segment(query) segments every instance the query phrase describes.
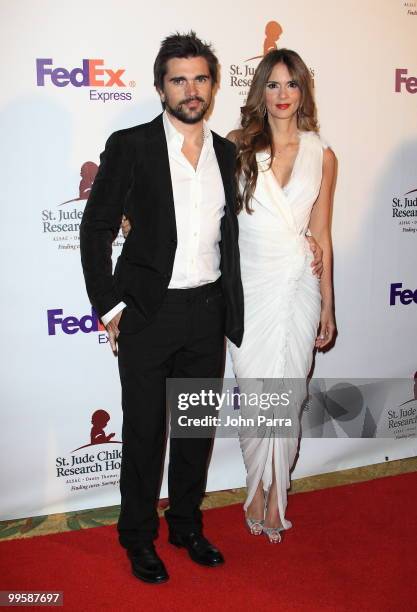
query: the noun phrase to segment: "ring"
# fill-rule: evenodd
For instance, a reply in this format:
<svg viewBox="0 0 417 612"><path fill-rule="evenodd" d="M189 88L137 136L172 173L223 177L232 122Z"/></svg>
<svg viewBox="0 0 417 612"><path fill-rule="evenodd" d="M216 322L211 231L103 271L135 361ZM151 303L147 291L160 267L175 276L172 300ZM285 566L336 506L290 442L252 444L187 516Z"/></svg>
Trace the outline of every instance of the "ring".
<svg viewBox="0 0 417 612"><path fill-rule="evenodd" d="M319 339L323 339L321 340L325 339L325 336L324 335L320 335L319 338Z"/></svg>

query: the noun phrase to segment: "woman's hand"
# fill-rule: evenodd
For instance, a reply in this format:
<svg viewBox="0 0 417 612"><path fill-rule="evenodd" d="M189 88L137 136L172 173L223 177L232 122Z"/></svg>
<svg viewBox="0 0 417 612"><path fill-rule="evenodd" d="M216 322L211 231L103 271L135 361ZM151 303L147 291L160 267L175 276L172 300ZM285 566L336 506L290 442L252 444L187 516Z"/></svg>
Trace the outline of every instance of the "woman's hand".
<svg viewBox="0 0 417 612"><path fill-rule="evenodd" d="M333 312L333 308L329 307L322 307L320 319L319 331L315 343L315 347L321 350L328 346L334 340L336 333L336 327L335 320Z"/></svg>
<svg viewBox="0 0 417 612"><path fill-rule="evenodd" d="M323 250L313 236L305 236L309 244L310 249L313 255L313 260L311 264L313 274L320 279L323 271Z"/></svg>
<svg viewBox="0 0 417 612"><path fill-rule="evenodd" d="M122 233L124 238L126 239L131 230L131 224L128 218L127 218L124 214L122 218L121 229Z"/></svg>

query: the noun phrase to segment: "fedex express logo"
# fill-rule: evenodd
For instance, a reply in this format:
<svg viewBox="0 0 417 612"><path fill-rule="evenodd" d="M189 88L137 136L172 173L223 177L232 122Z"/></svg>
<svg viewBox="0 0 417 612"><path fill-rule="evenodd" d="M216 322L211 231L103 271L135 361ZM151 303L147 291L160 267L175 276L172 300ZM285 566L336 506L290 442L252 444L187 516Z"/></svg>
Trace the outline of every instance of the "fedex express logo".
<svg viewBox="0 0 417 612"><path fill-rule="evenodd" d="M413 303L417 305L417 290L403 289L403 283L391 283L390 290L390 306L394 306L397 305L398 301L403 305L408 305Z"/></svg>
<svg viewBox="0 0 417 612"><path fill-rule="evenodd" d="M105 61L101 59L83 59L82 63L82 67L76 67L71 70L61 67L53 68L53 60L49 58L45 59L41 58L36 60L37 77L37 86L45 86L46 78L50 79L53 85L60 87L64 87L70 84L76 87L90 86L103 87L110 87L114 86L123 87L127 87L121 78L126 69L113 70L103 67Z"/></svg>
<svg viewBox="0 0 417 612"><path fill-rule="evenodd" d="M82 67L75 67L70 69L54 65L52 58L38 58L36 61L36 78L38 87L44 87L49 83L56 87L63 88L69 85L79 88L83 87L106 88L117 88L136 87L135 81L129 81L127 84L124 77L125 69L121 68L113 69L106 67L103 59L82 59ZM91 100L131 100L133 95L128 92L102 92L92 89L89 94Z"/></svg>
<svg viewBox="0 0 417 612"><path fill-rule="evenodd" d="M106 344L108 341L108 337L104 326L98 317L96 312L93 307L91 310L91 315L88 314L81 317L71 315L69 316L63 316L63 309L51 309L47 311L48 336L54 336L61 332L68 335L73 335L79 333L88 334L94 332L99 332L98 338L99 344Z"/></svg>
<svg viewBox="0 0 417 612"><path fill-rule="evenodd" d="M399 93L403 91L403 85L407 92L413 94L417 93L417 77L413 76L407 76L409 71L405 68L399 68L395 70L395 92Z"/></svg>

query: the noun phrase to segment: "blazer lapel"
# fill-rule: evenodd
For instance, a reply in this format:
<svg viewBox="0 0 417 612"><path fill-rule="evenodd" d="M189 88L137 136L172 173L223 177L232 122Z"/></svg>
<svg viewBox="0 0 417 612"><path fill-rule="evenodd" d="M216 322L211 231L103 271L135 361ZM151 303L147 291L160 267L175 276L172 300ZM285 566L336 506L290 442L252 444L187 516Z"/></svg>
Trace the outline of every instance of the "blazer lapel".
<svg viewBox="0 0 417 612"><path fill-rule="evenodd" d="M232 184L233 178L232 173L233 167L224 152L224 145L218 138L216 134L212 132L213 136L213 145L218 163L225 193L226 205L226 209L235 210L234 194L233 183Z"/></svg>
<svg viewBox="0 0 417 612"><path fill-rule="evenodd" d="M176 223L174 201L167 145L163 124L162 113L149 124L148 132L146 158L155 182L159 202L167 208L168 222L172 224L175 230L175 238L176 236Z"/></svg>

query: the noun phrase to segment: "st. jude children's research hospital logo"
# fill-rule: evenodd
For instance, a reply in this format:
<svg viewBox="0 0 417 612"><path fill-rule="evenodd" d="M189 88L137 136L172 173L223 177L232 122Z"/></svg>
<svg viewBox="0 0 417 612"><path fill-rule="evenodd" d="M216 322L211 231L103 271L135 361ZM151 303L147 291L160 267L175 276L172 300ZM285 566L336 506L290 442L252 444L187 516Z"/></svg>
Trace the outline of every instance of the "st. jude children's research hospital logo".
<svg viewBox="0 0 417 612"><path fill-rule="evenodd" d="M82 59L81 66L69 68L57 66L52 58L37 58L36 63L36 83L38 87L52 86L58 88L72 87L81 88L90 88L89 93L90 101L106 102L111 101L132 101L132 93L126 89L136 87L136 81L127 81L125 77L126 70L122 68L114 69L108 67L103 59Z"/></svg>
<svg viewBox="0 0 417 612"><path fill-rule="evenodd" d="M417 15L417 2L415 0L411 1L404 1L403 3L404 11L405 9L407 15L412 17L416 17Z"/></svg>
<svg viewBox="0 0 417 612"><path fill-rule="evenodd" d="M98 170L98 166L95 162L87 161L81 164L80 173L81 179L78 190L78 195L59 204L56 210L46 209L42 210L42 229L43 233L51 236L54 241L58 243L58 249L71 250L75 250L79 249L79 236L80 224L83 214L83 209L76 205L70 207L69 204L84 202L88 199L95 178Z"/></svg>
<svg viewBox="0 0 417 612"><path fill-rule="evenodd" d="M78 188L78 194L71 198L57 205L56 209L43 209L41 215L42 229L42 233L51 237L56 244L58 249L63 251L79 249L79 237L80 225L83 214L84 207L80 207L80 203L85 203L89 196L95 178L98 171L98 165L92 161L86 161L81 164L80 173L81 178ZM114 242L113 247L121 247L123 243L121 232Z"/></svg>
<svg viewBox="0 0 417 612"><path fill-rule="evenodd" d="M394 218L403 232L416 233L417 231L417 187L408 191L401 196L396 196L392 198L391 206L392 214L392 218Z"/></svg>
<svg viewBox="0 0 417 612"><path fill-rule="evenodd" d="M122 442L115 439L115 432L107 433L105 431L111 418L108 411L100 409L94 411L91 417L90 442L72 450L70 455L55 457L56 478L65 478L65 484L70 485L69 490L78 491L112 485L116 486L119 482L119 474L121 463L122 452L121 448ZM108 445L117 445L112 447Z"/></svg>
<svg viewBox="0 0 417 612"><path fill-rule="evenodd" d="M268 21L265 27L263 43L261 52L254 56L246 59L242 62L230 64L229 69L229 85L233 88L238 88L238 95L247 97L257 65L269 51L278 49L279 40L284 31L282 25L276 21ZM313 81L314 85L314 70L309 68Z"/></svg>
<svg viewBox="0 0 417 612"><path fill-rule="evenodd" d="M246 97L253 78L256 66L250 64L254 61L259 62L268 51L278 48L277 42L283 31L282 25L275 21L269 21L265 27L265 35L262 49L262 53L247 59L242 63L231 64L229 68L229 83L231 87L240 89L239 94Z"/></svg>

